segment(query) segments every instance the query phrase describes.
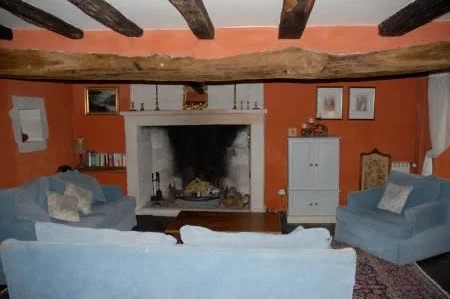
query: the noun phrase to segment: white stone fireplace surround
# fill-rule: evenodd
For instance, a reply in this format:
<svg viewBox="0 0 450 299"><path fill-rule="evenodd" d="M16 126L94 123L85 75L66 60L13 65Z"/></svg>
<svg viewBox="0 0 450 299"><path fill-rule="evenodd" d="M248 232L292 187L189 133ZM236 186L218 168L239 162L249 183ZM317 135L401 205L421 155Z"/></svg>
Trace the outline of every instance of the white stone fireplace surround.
<svg viewBox="0 0 450 299"><path fill-rule="evenodd" d="M147 145L142 145L139 141L140 127L164 126L179 125L249 125L251 138L250 143L250 192L251 196L250 201L250 212L260 212L264 211L264 128L265 110L207 110L197 111L174 110L170 111L144 111L122 112L121 113L125 120L126 155L127 157L127 185L128 195L136 197L136 213L142 215L173 216L177 215L180 209L149 208L143 206L148 202L148 196L139 185L149 181L151 174L151 167L143 167L139 157L142 150L140 147L150 147Z"/></svg>

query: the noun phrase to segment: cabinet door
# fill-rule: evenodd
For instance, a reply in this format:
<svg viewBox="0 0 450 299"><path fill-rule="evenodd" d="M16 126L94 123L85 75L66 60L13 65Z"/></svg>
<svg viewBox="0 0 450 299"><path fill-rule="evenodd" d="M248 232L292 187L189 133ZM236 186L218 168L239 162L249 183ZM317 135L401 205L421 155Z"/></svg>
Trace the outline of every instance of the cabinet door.
<svg viewBox="0 0 450 299"><path fill-rule="evenodd" d="M316 140L316 155L314 161L314 165L317 171L314 182L315 184L314 189L319 190L335 190L339 189L339 143L338 139L325 139L321 140Z"/></svg>
<svg viewBox="0 0 450 299"><path fill-rule="evenodd" d="M288 162L289 166L289 190L313 189L314 185L314 177L315 175L311 172L315 172L316 170L311 161L313 153L310 140L305 140L293 139L289 141L289 158Z"/></svg>

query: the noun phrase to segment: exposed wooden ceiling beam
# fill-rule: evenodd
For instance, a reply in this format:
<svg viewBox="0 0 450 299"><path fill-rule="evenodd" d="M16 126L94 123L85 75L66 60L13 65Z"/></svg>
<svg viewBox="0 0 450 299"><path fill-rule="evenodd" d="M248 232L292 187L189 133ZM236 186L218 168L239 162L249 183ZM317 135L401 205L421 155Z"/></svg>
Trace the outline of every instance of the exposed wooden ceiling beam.
<svg viewBox="0 0 450 299"><path fill-rule="evenodd" d="M47 29L64 36L73 39L79 39L83 38L83 31L48 13L36 7L24 2L20 0L0 0L0 7L6 10L28 22L37 26Z"/></svg>
<svg viewBox="0 0 450 299"><path fill-rule="evenodd" d="M380 36L400 36L409 32L433 20L450 11L450 0L416 0L379 24L378 28Z"/></svg>
<svg viewBox="0 0 450 299"><path fill-rule="evenodd" d="M283 6L280 19L278 38L281 39L296 39L300 38L306 26L310 14L316 0L283 0Z"/></svg>
<svg viewBox="0 0 450 299"><path fill-rule="evenodd" d="M198 59L187 57L173 57L162 55L154 55L147 57L131 57L106 54L51 52L32 50L0 49L0 78L19 79L117 81L163 81L214 82L274 79L334 79L367 78L422 73L434 71L450 71L450 40L435 43L363 54L341 55L332 55L292 47L276 51L251 53L220 59Z"/></svg>
<svg viewBox="0 0 450 299"><path fill-rule="evenodd" d="M13 38L13 33L11 29L2 25L0 25L0 39L5 40L12 40Z"/></svg>
<svg viewBox="0 0 450 299"><path fill-rule="evenodd" d="M139 37L143 35L143 29L138 26L133 22L131 21L115 8L107 2L103 0L67 0L70 2L92 18L113 30L125 36L130 37Z"/></svg>
<svg viewBox="0 0 450 299"><path fill-rule="evenodd" d="M174 5L184 18L188 24L191 30L198 39L214 39L215 30L202 0L168 0Z"/></svg>

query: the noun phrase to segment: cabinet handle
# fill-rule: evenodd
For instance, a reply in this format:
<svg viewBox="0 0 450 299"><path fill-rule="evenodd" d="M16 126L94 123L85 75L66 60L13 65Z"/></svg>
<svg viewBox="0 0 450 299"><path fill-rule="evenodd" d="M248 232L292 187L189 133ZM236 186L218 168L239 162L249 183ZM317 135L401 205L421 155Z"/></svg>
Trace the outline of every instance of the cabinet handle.
<svg viewBox="0 0 450 299"><path fill-rule="evenodd" d="M310 163L310 167L314 166L313 165L313 163Z"/></svg>
<svg viewBox="0 0 450 299"><path fill-rule="evenodd" d="M318 167L318 164L316 162L315 167Z"/></svg>
<svg viewBox="0 0 450 299"><path fill-rule="evenodd" d="M315 205L316 206L319 204L316 202Z"/></svg>
<svg viewBox="0 0 450 299"><path fill-rule="evenodd" d="M308 205L313 206L313 204L311 203Z"/></svg>

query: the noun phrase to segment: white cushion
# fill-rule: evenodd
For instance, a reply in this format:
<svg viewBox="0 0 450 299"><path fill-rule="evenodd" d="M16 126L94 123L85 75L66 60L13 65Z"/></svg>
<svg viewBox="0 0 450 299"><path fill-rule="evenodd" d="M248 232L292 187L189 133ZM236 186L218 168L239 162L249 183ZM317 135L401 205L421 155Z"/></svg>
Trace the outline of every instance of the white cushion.
<svg viewBox="0 0 450 299"><path fill-rule="evenodd" d="M87 215L91 213L91 209L93 198L92 192L91 191L81 187L75 185L75 184L71 183L67 183L64 195L67 195L76 197L78 201L78 209L83 215Z"/></svg>
<svg viewBox="0 0 450 299"><path fill-rule="evenodd" d="M113 229L87 228L81 227L74 227L62 224L45 222L36 222L35 227L37 240L39 241L63 243L86 243L93 244L95 243L121 245L161 245L172 246L176 244L177 240L173 237L162 233L152 232L120 231Z"/></svg>
<svg viewBox="0 0 450 299"><path fill-rule="evenodd" d="M46 191L48 207L48 212L50 217L56 219L65 221L80 222L80 217L78 213L78 201L76 197L66 195L51 191Z"/></svg>
<svg viewBox="0 0 450 299"><path fill-rule="evenodd" d="M314 249L319 248L326 249L331 248L330 245L332 238L329 231L324 228L315 228L305 229L300 226L289 234L271 234L265 233L243 232L231 233L233 232L219 232L198 226L184 225L180 230L180 235L184 245L191 246L205 247L236 248L291 248Z"/></svg>
<svg viewBox="0 0 450 299"><path fill-rule="evenodd" d="M409 195L413 189L413 186L396 185L392 183L388 183L385 189L384 193L377 206L380 209L392 212L400 215L405 205Z"/></svg>

